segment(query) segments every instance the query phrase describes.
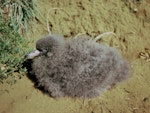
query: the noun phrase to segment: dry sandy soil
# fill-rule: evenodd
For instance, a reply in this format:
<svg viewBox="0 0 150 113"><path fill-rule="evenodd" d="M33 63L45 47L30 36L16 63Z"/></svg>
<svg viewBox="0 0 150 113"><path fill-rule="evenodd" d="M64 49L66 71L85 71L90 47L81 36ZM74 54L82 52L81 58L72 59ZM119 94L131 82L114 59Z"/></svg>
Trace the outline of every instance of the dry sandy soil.
<svg viewBox="0 0 150 113"><path fill-rule="evenodd" d="M132 72L130 78L126 81L117 85L111 89L105 92L97 98L84 100L80 99L66 98L54 99L43 93L39 90L34 87L34 83L29 79L25 75L22 79L18 80L16 84L11 86L7 84L0 85L0 113L150 113L150 61L149 63L150 51L146 50L150 48L150 0L81 0L41 0L41 2L38 2L38 8L40 15L38 16L39 20L35 20L31 28L31 32L28 37L34 39L34 43L28 45L34 49L35 41L45 35L48 34L47 30L46 21L48 18L50 29L52 33L61 34L67 38L71 38L79 33L88 34L93 38L98 35L105 32L112 31L116 32L116 36L110 35L103 38L100 43L115 47L119 50L124 58L130 63ZM141 53L141 58L139 58L140 51L144 54Z"/></svg>

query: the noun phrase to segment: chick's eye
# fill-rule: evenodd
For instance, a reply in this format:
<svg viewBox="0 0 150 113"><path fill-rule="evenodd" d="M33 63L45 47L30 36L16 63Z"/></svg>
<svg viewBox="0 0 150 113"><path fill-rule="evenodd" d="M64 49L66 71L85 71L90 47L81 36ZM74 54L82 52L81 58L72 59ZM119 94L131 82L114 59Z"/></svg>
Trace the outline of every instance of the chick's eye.
<svg viewBox="0 0 150 113"><path fill-rule="evenodd" d="M46 51L48 51L46 52L50 51L50 48L47 47L43 50Z"/></svg>

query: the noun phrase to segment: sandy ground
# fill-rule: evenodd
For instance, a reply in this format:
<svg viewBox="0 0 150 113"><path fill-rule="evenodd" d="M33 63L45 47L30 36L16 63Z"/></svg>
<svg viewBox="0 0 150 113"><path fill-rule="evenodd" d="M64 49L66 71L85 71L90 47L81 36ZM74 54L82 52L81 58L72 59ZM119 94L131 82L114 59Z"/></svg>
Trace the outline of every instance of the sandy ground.
<svg viewBox="0 0 150 113"><path fill-rule="evenodd" d="M32 31L27 38L31 38L35 40L32 44L29 44L30 47L34 49L35 41L45 35L48 34L47 29L46 23L47 17L49 22L49 26L52 33L62 34L67 38L73 37L79 33L87 34L94 38L96 36L102 33L110 31L114 31L116 34L116 36L111 35L103 38L100 43L115 47L119 50L125 59L130 63L132 72L131 74L131 78L124 82L117 85L113 88L105 92L97 98L84 100L80 99L67 98L54 99L43 93L34 87L34 83L29 79L25 76L21 79L16 81L18 82L14 85L2 84L0 86L0 113L150 113L150 62L146 61L145 59L149 60L149 55L144 59L138 57L140 52L146 52L144 48L150 49L150 4L149 0L132 0L135 2L128 2L128 0L65 0L65 2L62 0L43 0L40 2L38 2L38 9L40 13L39 20L34 21L30 31ZM140 3L136 1L141 1Z"/></svg>

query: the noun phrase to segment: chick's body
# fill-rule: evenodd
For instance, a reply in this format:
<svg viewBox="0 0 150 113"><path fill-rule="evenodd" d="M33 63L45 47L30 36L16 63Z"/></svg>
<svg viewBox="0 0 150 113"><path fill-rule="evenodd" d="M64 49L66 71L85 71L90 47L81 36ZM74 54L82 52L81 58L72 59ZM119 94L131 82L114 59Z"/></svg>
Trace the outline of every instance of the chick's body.
<svg viewBox="0 0 150 113"><path fill-rule="evenodd" d="M85 97L89 98L97 96L104 90L105 90L110 87L110 86L127 78L129 74L129 68L127 63L123 60L119 54L116 49L109 47L103 46L93 41L86 37L77 37L79 38L69 40L62 43L62 40L57 39L56 44L52 45L46 45L52 48L47 53L47 55L41 55L33 60L32 68L40 86L43 86L45 90L49 92L49 94L53 97L60 97L64 96L79 97ZM44 46L43 41L47 42L51 38L52 40L56 40L54 36L53 37L49 37L38 40L37 49L41 48L40 44L41 42Z"/></svg>

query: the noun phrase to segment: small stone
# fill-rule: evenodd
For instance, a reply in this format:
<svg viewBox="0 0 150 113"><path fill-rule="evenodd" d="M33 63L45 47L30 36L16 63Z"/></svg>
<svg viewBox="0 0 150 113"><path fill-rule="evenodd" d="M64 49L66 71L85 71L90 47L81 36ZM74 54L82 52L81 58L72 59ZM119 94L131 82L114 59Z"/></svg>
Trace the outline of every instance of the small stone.
<svg viewBox="0 0 150 113"><path fill-rule="evenodd" d="M133 10L134 13L137 13L138 11L137 7L136 9L135 7Z"/></svg>
<svg viewBox="0 0 150 113"><path fill-rule="evenodd" d="M145 97L143 100L145 102L147 102L149 99Z"/></svg>

